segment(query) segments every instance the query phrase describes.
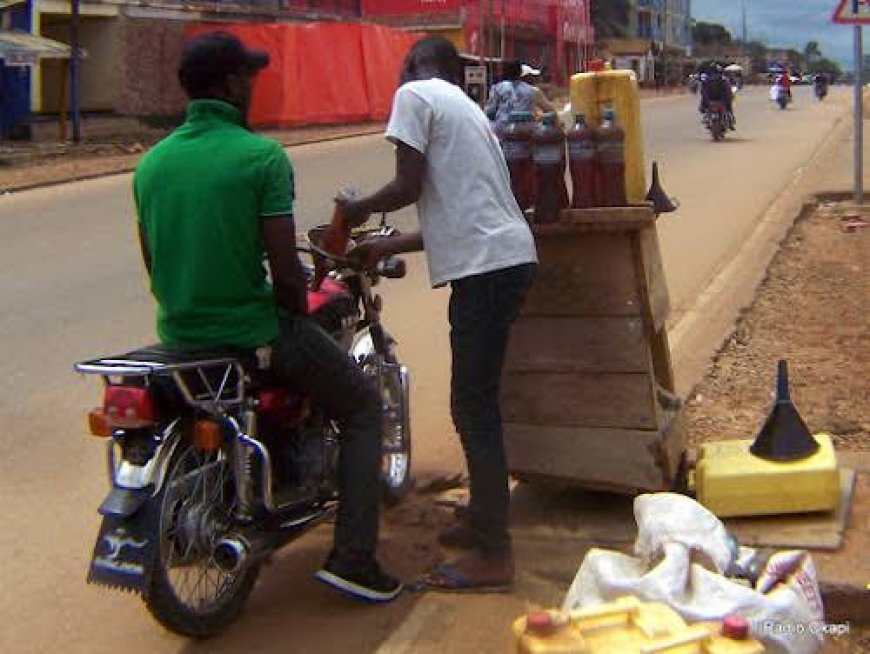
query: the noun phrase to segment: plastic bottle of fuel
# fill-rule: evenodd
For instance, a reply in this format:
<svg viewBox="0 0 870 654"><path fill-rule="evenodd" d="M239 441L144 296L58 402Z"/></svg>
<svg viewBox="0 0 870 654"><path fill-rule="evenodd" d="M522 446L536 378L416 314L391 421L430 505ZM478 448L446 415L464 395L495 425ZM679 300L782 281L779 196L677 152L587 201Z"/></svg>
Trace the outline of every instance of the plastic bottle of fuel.
<svg viewBox="0 0 870 654"><path fill-rule="evenodd" d="M341 203L336 202L331 222L328 228L324 231L321 242L319 244L320 248L326 252L338 256L342 256L346 254L352 229L344 222L344 214ZM311 284L314 291L319 289L327 273L326 263L321 256L314 256L313 259L315 274ZM345 188L338 192L340 196L349 200L356 200L360 195L358 190L351 188Z"/></svg>
<svg viewBox="0 0 870 654"><path fill-rule="evenodd" d="M565 178L566 166L566 145L565 134L558 124L556 113L549 113L544 116L541 123L535 130L533 136L533 156L537 183L535 205L535 224L553 223L559 220L561 210L567 208L569 202Z"/></svg>
<svg viewBox="0 0 870 654"><path fill-rule="evenodd" d="M587 124L583 113L578 113L575 118L575 124L567 135L568 145L568 153L572 185L572 208L586 208L596 206L597 202L597 169L596 162L597 134L595 129Z"/></svg>
<svg viewBox="0 0 870 654"><path fill-rule="evenodd" d="M511 179L511 188L518 204L523 211L532 207L535 195L534 166L532 155L532 137L534 117L531 112L512 112L509 118L509 122L500 135L501 144Z"/></svg>
<svg viewBox="0 0 870 654"><path fill-rule="evenodd" d="M612 108L606 108L603 114L603 121L597 135L597 162L600 194L599 203L603 206L622 206L627 205L625 177L625 131L617 124L615 112Z"/></svg>

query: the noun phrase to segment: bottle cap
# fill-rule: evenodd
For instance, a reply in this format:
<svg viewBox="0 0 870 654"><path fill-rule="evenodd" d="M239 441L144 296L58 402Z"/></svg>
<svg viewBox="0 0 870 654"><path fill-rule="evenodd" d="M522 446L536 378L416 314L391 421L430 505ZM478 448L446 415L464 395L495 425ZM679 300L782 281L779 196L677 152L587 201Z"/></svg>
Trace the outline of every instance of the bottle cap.
<svg viewBox="0 0 870 654"><path fill-rule="evenodd" d="M747 619L741 615L737 614L733 614L725 617L722 626L722 636L734 640L745 640L749 638L750 629Z"/></svg>
<svg viewBox="0 0 870 654"><path fill-rule="evenodd" d="M546 611L535 610L528 612L526 619L526 632L532 634L544 636L552 634L556 628L556 624L551 614Z"/></svg>

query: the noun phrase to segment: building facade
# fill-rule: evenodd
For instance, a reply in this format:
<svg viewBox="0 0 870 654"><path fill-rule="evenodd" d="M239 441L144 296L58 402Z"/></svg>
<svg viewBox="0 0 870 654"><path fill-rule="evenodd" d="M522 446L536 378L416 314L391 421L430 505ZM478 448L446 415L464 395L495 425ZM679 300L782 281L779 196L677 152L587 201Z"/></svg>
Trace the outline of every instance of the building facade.
<svg viewBox="0 0 870 654"><path fill-rule="evenodd" d="M441 34L450 39L465 54L503 59L517 59L543 70L545 79L563 83L567 77L583 68L594 40L589 0L362 0L361 19L410 30Z"/></svg>
<svg viewBox="0 0 870 654"><path fill-rule="evenodd" d="M330 20L359 20L361 0L203 0L195 3L184 0L157 0L149 3L136 0L80 0L79 42L85 53L81 70L81 108L85 111L114 111L122 113L137 113L143 100L154 105L178 103L177 88L162 89L159 82L149 86L148 78L166 79L166 68L172 69L179 53L186 23L208 21L264 22ZM69 44L71 4L69 0L0 0L0 27L19 29ZM56 113L66 106L64 77L68 72L62 62L44 61L30 67L26 82L30 99L30 111L37 113ZM158 97L164 93L168 95L165 102ZM151 93L150 101L139 97Z"/></svg>
<svg viewBox="0 0 870 654"><path fill-rule="evenodd" d="M626 38L609 40L601 45L601 50L615 67L631 69L636 72L641 83L652 85L679 83L691 54L692 36L691 0L630 0L628 23L625 30Z"/></svg>

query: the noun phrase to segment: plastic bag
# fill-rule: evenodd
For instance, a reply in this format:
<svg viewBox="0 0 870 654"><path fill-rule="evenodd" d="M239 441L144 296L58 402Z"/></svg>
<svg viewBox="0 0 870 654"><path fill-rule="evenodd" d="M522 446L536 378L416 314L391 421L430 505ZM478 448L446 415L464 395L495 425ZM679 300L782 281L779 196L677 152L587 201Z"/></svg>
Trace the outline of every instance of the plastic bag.
<svg viewBox="0 0 870 654"><path fill-rule="evenodd" d="M755 558L756 550L737 548L721 521L700 504L684 496L668 493L642 495L635 499L634 510L639 532L634 547L636 557L596 548L588 552L568 592L562 607L564 611L610 602L621 596L633 595L642 600L666 603L690 622L723 620L729 614L742 614L750 623L752 636L765 644L768 651L792 654L813 654L821 649L824 614L816 573L809 554L804 551L777 552L769 558L752 585L725 576L726 571L738 570Z"/></svg>

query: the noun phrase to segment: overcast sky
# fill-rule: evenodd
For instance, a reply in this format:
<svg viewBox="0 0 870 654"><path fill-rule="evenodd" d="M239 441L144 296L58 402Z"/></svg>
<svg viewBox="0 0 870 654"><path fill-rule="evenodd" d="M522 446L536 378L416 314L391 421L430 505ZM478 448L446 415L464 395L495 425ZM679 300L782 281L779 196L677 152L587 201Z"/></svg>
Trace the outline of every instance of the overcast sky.
<svg viewBox="0 0 870 654"><path fill-rule="evenodd" d="M802 51L807 42L817 40L824 55L836 60L850 70L853 66L853 30L847 26L833 24L830 20L838 0L745 0L747 5L748 35L749 40L760 40L772 47L793 47ZM735 38L742 38L742 0L692 0L692 12L695 20L717 22L727 26ZM870 40L870 30L865 30L865 41Z"/></svg>

